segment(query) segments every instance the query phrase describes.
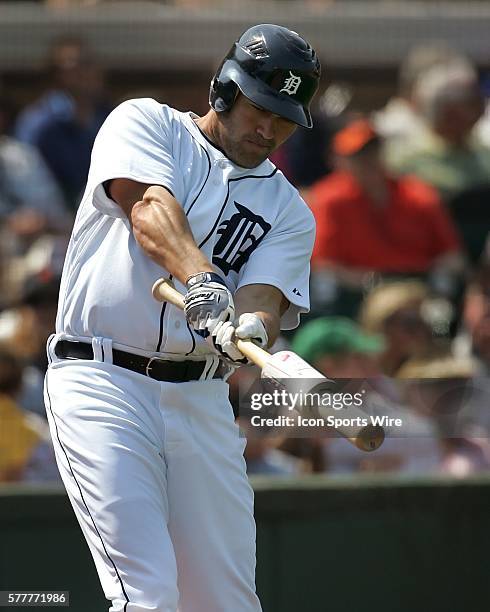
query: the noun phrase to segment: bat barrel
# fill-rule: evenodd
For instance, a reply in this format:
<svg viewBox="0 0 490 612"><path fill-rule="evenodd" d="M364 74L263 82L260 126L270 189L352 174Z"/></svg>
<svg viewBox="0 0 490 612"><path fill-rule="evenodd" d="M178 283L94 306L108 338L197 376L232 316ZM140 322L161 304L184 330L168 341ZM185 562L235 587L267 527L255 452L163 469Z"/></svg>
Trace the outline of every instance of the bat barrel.
<svg viewBox="0 0 490 612"><path fill-rule="evenodd" d="M328 426L328 418L337 419L343 421L341 425L336 427L336 431L359 449L367 452L371 452L379 448L385 440L385 430L379 425L375 425L369 422L370 418L369 414L358 408L352 405L340 410L336 410L331 407L317 404L315 408L321 416L325 418ZM335 388L335 381L327 380L314 386L311 392L321 396L331 393Z"/></svg>

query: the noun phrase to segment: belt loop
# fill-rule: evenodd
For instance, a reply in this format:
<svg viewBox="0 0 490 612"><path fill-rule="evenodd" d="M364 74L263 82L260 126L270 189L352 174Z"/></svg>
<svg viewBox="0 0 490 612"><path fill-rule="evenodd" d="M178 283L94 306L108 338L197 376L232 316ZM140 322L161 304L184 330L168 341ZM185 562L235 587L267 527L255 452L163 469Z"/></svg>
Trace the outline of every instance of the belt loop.
<svg viewBox="0 0 490 612"><path fill-rule="evenodd" d="M93 337L92 340L92 347L94 356L94 360L100 362L112 363L112 341L109 339L101 337Z"/></svg>
<svg viewBox="0 0 490 612"><path fill-rule="evenodd" d="M205 364L200 376L198 380L200 381L207 380L206 375L209 368L210 363L209 362L209 356L206 356L205 359Z"/></svg>
<svg viewBox="0 0 490 612"><path fill-rule="evenodd" d="M103 338L99 337L93 337L92 340L93 357L94 361L101 362L105 361L104 360L104 352L102 346L102 342Z"/></svg>
<svg viewBox="0 0 490 612"><path fill-rule="evenodd" d="M108 338L103 338L102 340L103 362L112 364L113 362L112 339Z"/></svg>
<svg viewBox="0 0 490 612"><path fill-rule="evenodd" d="M206 363L204 367L203 371L199 379L200 380L211 380L214 376L217 370L220 363L220 359L216 356L212 355L206 355Z"/></svg>
<svg viewBox="0 0 490 612"><path fill-rule="evenodd" d="M55 347L60 335L52 333L49 337L46 344L46 349L48 360L48 364L59 361L59 359L55 353Z"/></svg>
<svg viewBox="0 0 490 612"><path fill-rule="evenodd" d="M228 368L225 372L222 379L223 379L224 382L227 382L230 376L235 372L236 368L235 368L232 366L228 366Z"/></svg>

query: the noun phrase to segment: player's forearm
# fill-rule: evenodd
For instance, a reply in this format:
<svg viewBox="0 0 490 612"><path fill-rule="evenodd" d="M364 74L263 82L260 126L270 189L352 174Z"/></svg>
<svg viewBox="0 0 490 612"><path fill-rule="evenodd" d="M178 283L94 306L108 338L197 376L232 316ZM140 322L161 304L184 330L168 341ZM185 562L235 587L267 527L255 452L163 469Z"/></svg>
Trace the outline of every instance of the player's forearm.
<svg viewBox="0 0 490 612"><path fill-rule="evenodd" d="M141 201L135 203L131 212L131 219L134 235L137 241L148 256L184 284L189 276L198 272L213 271L213 267L205 256L199 249L194 239L186 217L181 206L173 196L162 187L150 187L145 193Z"/></svg>
<svg viewBox="0 0 490 612"><path fill-rule="evenodd" d="M280 316L275 313L271 313L263 310L253 311L261 318L266 330L268 340L267 344L267 348L270 348L274 343L278 337L280 333Z"/></svg>

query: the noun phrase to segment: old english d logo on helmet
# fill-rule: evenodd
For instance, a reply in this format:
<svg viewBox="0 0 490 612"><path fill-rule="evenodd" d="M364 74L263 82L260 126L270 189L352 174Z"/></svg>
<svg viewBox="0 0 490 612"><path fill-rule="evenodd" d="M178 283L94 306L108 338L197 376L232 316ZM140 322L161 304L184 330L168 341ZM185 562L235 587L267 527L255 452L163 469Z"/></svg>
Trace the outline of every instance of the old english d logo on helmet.
<svg viewBox="0 0 490 612"><path fill-rule="evenodd" d="M221 64L212 81L209 101L213 109L218 112L226 111L231 108L239 91L258 106L304 127L312 128L310 103L318 87L320 75L320 63L313 48L298 34L286 28L271 24L261 24L248 29L234 44Z"/></svg>
<svg viewBox="0 0 490 612"><path fill-rule="evenodd" d="M286 93L289 95L296 94L301 83L301 78L294 75L290 70L290 77L286 79L285 83L283 88L278 91L281 93Z"/></svg>

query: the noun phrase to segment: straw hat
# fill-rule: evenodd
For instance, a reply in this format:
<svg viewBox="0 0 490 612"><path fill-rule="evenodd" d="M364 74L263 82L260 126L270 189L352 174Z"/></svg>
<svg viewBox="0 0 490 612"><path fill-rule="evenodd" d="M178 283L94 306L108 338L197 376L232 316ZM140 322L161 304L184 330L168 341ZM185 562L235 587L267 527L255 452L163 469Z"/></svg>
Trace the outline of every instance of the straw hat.
<svg viewBox="0 0 490 612"><path fill-rule="evenodd" d="M374 333L378 333L382 332L385 321L401 309L408 307L419 307L429 294L426 285L420 281L414 280L408 281L400 281L383 284L373 289L366 297L361 307L360 320L362 327L367 331Z"/></svg>

